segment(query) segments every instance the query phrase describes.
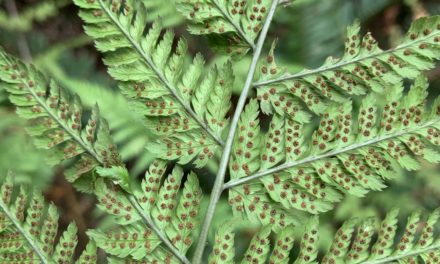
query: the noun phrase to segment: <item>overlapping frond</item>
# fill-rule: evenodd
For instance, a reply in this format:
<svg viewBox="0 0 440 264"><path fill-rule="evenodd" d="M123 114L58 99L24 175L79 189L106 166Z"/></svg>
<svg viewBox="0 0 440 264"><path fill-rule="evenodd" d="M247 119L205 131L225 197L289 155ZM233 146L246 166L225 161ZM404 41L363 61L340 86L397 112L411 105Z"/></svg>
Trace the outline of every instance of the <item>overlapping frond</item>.
<svg viewBox="0 0 440 264"><path fill-rule="evenodd" d="M213 43L219 48L230 54L239 55L244 55L250 48L254 48L254 42L260 31L270 8L272 0L249 0L245 1L235 0L231 1L225 0L176 0L176 5L179 11L188 19L193 22L188 28L191 34L208 35L214 39Z"/></svg>
<svg viewBox="0 0 440 264"><path fill-rule="evenodd" d="M439 162L439 132L440 124L438 99L426 109L427 81L425 77L418 77L406 96L401 85L388 88L388 93L382 105L377 102L378 98L371 94L363 100L357 118L353 115L351 102L331 106L322 117L318 127L308 139L305 135L310 134L301 123L275 115L272 120L269 130L264 136L258 134L257 106L254 100L249 104L242 117L230 166L232 180L224 188L232 188L230 193L236 196L232 203L235 208L247 211L251 208L242 201L254 194L261 194L263 185L272 201L276 201L284 208L293 208L306 211L314 214L330 210L334 204L348 194L361 197L371 190L380 190L385 188L384 180L392 179L401 169L414 170L419 168L422 160L433 163ZM251 119L247 121L248 112L252 114Z"/></svg>
<svg viewBox="0 0 440 264"><path fill-rule="evenodd" d="M33 137L37 148L48 149L50 166L64 163L71 166L65 172L68 179L73 182L77 180L81 175L90 171L99 166L107 167L120 165L121 161L115 147L110 138L107 123L100 118L98 109L94 108L85 125L83 121L82 107L78 97L69 95L53 81L49 83L33 66L26 65L11 56L0 50L0 84L9 94L9 99L17 108L18 115L29 121L28 133Z"/></svg>
<svg viewBox="0 0 440 264"><path fill-rule="evenodd" d="M134 201L124 196L115 187L98 180L96 192L100 208L113 216L118 225L115 229L103 231L89 231L88 235L96 242L97 246L103 249L109 254L115 257L114 261L125 258L140 261L148 261L148 263L162 263L165 258L174 263L179 261L167 248L163 241L154 230L145 227L142 222L147 219L155 225L178 252L184 256L193 241L193 233L198 225L198 216L202 194L196 175L192 172L187 176L185 182L183 170L177 165L170 175L166 177L166 162L157 159L150 167L143 180L140 189L133 189ZM114 178L119 178L118 171L113 170ZM108 171L101 176L108 177L112 173ZM135 210L137 205L140 210Z"/></svg>
<svg viewBox="0 0 440 264"><path fill-rule="evenodd" d="M160 158L170 160L178 159L181 164L185 164L191 161L198 167L203 167L214 154L218 147L223 145L222 132L228 125L227 113L231 94L231 87L234 78L232 74L231 67L228 63L221 67L214 67L208 74L204 75L204 60L201 55L197 55L191 64L187 62L187 43L181 39L176 42L174 34L169 31L163 32L162 27L157 24L146 30L147 16L144 6L140 2L131 0L126 1L80 0L74 0L81 9L80 15L86 23L85 29L87 33L95 39L96 47L105 54L105 62L108 66L110 75L120 82L121 91L128 97L134 110L146 117L146 123L160 138L157 143L151 146L151 150Z"/></svg>
<svg viewBox="0 0 440 264"><path fill-rule="evenodd" d="M433 16L419 19L414 22L400 45L390 50L384 50L380 49L376 40L372 37L371 33L367 33L363 38L359 35L360 25L356 23L348 28L348 32L345 44L345 53L342 58L337 59L330 57L321 67L292 74L277 66L273 54L273 49L261 67L260 76L255 84L263 112L268 113L276 113L286 115L299 122L303 122L302 118L297 118L297 112L301 112L305 108L316 114L323 114L331 102L343 102L352 96L363 95L371 91L380 92L387 92L386 87L400 83L404 78L414 79L424 70L432 69L435 65L434 60L440 58L440 16Z"/></svg>
<svg viewBox="0 0 440 264"><path fill-rule="evenodd" d="M383 221L379 223L373 218L362 220L352 219L344 223L334 236L333 241L323 257L318 257L319 239L319 224L318 217L312 217L306 224L299 243L295 246L294 239L294 228L290 226L283 229L277 236L276 240L271 240L271 226L266 226L261 228L259 232L253 237L241 263L289 263L302 264L313 263L330 264L341 263L352 264L357 263L370 264L393 263L415 263L432 264L440 262L440 238L435 233L435 228L439 225L440 210L437 209L426 217L421 217L421 212L416 212L409 216L404 229L398 228L398 210L393 210L389 212ZM214 247L209 259L209 264L232 263L235 255L234 246L234 236L233 229L230 225L228 228L220 228L217 232ZM294 258L289 259L292 255L291 250L299 246L299 254Z"/></svg>
<svg viewBox="0 0 440 264"><path fill-rule="evenodd" d="M178 25L182 22L183 18L178 11L174 0L162 1L164 0L141 0L149 13L148 21L153 22L159 20L161 21L164 27L169 27Z"/></svg>
<svg viewBox="0 0 440 264"><path fill-rule="evenodd" d="M0 263L72 263L77 242L77 228L74 223L70 224L58 240L57 238L58 228L58 220L59 216L56 208L53 204L47 205L44 201L44 199L40 192L34 191L28 198L28 193L22 185L17 191L12 182L12 174L9 174L5 183L1 187L0 212ZM96 247L91 241L77 263L88 264L95 264L97 261L97 254Z"/></svg>

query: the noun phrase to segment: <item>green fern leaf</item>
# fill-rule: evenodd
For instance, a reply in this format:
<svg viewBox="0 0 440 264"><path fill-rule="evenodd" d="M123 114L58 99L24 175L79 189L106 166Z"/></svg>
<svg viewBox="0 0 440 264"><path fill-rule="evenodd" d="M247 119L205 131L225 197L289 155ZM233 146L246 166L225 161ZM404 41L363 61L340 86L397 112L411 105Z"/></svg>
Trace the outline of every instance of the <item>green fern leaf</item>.
<svg viewBox="0 0 440 264"><path fill-rule="evenodd" d="M438 263L440 251L440 241L433 228L439 223L440 209L436 209L424 220L420 220L420 212L416 212L409 217L404 230L399 231L397 218L399 210L393 210L389 212L383 221L378 225L376 219L370 218L362 221L358 219L352 219L344 223L334 236L333 241L323 257L318 257L319 239L319 222L317 216L312 217L305 225L298 247L299 252L295 259L290 259L292 249L296 247L294 241L294 228L290 226L284 228L277 236L275 240L271 240L271 226L263 226L253 237L241 263L284 263L307 264L317 263L326 264L344 263L349 264L361 263L366 264L397 263ZM209 260L209 264L231 263L235 253L233 249L234 241L233 224L226 227L218 228L214 245Z"/></svg>
<svg viewBox="0 0 440 264"><path fill-rule="evenodd" d="M209 257L208 263L211 264L223 263L226 264L233 264L235 255L234 240L235 236L233 232L233 227L230 222L220 226L216 233L215 238L215 242L213 246L213 249Z"/></svg>
<svg viewBox="0 0 440 264"><path fill-rule="evenodd" d="M290 116L295 121L304 122L301 113L303 104L311 111L317 114L323 114L331 102L344 102L348 96L364 95L370 91L383 92L388 87L399 83L405 78L415 79L423 70L432 69L435 65L433 60L440 58L438 50L440 46L440 16L422 18L414 22L400 45L390 50L381 50L369 32L362 39L359 35L360 28L359 21L349 27L345 44L345 53L341 59L329 58L321 67L311 70L307 69L294 74L287 73L284 69L278 67L273 56L273 47L265 63L261 64L260 76L255 84L263 112Z"/></svg>
<svg viewBox="0 0 440 264"><path fill-rule="evenodd" d="M293 229L289 228L287 228L282 230L282 231L279 235L274 246L272 253L269 259L269 264L288 264L289 260L289 253L293 246L294 238Z"/></svg>
<svg viewBox="0 0 440 264"><path fill-rule="evenodd" d="M261 142L260 127L258 117L258 104L256 100L251 100L241 116L238 126L238 130L233 147L233 152L230 164L230 168L231 179L239 179L255 173L258 171L260 164L260 149L262 149ZM250 185L246 184L241 188L234 188L230 190L229 197L229 204L232 206L234 214L243 218L249 218L260 222L265 225L272 224L275 229L279 229L293 223L298 223L297 218L285 211L282 207L275 205L267 194L262 184L254 184Z"/></svg>
<svg viewBox="0 0 440 264"><path fill-rule="evenodd" d="M29 121L28 133L35 139L35 145L39 148L51 150L48 160L50 165L57 165L61 163L73 165L64 172L70 182L74 182L82 175L92 170L98 166L109 166L121 164L119 156L110 138L108 128L105 120L100 119L98 109L94 108L88 121L84 128L82 121L82 108L78 97L72 98L54 82L48 83L41 73L32 66L28 66L0 50L0 77L1 85L7 90L11 102L16 105L18 115Z"/></svg>
<svg viewBox="0 0 440 264"><path fill-rule="evenodd" d="M196 174L190 173L183 185L183 190L179 192L184 174L182 169L177 165L169 176L165 178L166 162L157 160L152 163L141 185L141 189L133 189L135 200L131 200L122 194L118 189L101 180L97 181L96 194L98 198L100 208L113 216L119 226L113 230L106 231L106 232L95 230L88 232L89 236L96 242L97 246L103 249L108 253L119 258L131 258L135 260L141 260L146 259L150 261L160 260L166 257L175 262L179 260L167 249L163 241L164 237L159 237L156 231L151 228L147 228L141 223L146 219L154 224L154 228L158 229L178 252L184 255L192 244L193 231L198 227L198 216L202 195ZM114 173L119 174L118 170L109 170L105 173Z"/></svg>
<svg viewBox="0 0 440 264"><path fill-rule="evenodd" d="M243 259L241 263L243 264L258 263L263 263L266 261L270 248L270 243L269 236L271 233L271 227L264 227L253 237L248 249L245 253L245 257Z"/></svg>
<svg viewBox="0 0 440 264"><path fill-rule="evenodd" d="M85 250L83 252L80 257L76 262L78 264L93 264L97 263L97 249L96 244L92 241L90 241L87 245Z"/></svg>
<svg viewBox="0 0 440 264"><path fill-rule="evenodd" d="M58 222L59 216L54 204L46 205L40 192L34 192L28 206L28 202L21 191L17 197L13 197L16 202L12 204L11 194L13 193L12 174L8 174L6 182L2 186L2 199L0 202L0 214L2 218L8 220L6 227L0 230L0 263L13 263L14 261L26 263L72 263L77 241L77 227L73 223L68 226L57 243L55 243L58 231ZM80 263L96 263L96 248L91 245L87 247L87 255L90 257L84 257ZM94 258L95 262L90 261Z"/></svg>
<svg viewBox="0 0 440 264"><path fill-rule="evenodd" d="M270 8L272 2L268 0L235 1L217 0L205 0L201 1L195 0L176 0L177 9L187 18L194 23L187 28L191 34L210 35L218 42L230 45L218 45L218 47L231 54L240 55L244 55L250 48L254 48L254 42L260 31Z"/></svg>
<svg viewBox="0 0 440 264"><path fill-rule="evenodd" d="M198 167L204 166L214 154L218 147L223 145L222 132L228 124L226 117L230 104L217 104L230 101L233 78L229 63L219 69L213 69L207 76L203 76L204 61L201 55L197 55L191 63L187 63L187 43L183 40L179 40L174 50L175 35L169 31L162 34L162 28L156 23L144 34L148 16L143 5L133 0L125 1L113 1L105 2L101 0L88 1L84 0L74 0L81 9L80 15L86 23L85 29L88 34L95 39L96 47L105 54L105 62L109 67L109 72L111 76L120 82L121 91L129 100L134 110L146 117L147 126L152 128L152 131L161 137L156 144L151 144L149 149L159 158L169 160L179 160L179 164L186 164L192 161ZM211 111L200 111L208 106L213 106Z"/></svg>
<svg viewBox="0 0 440 264"><path fill-rule="evenodd" d="M150 230L145 230L144 226L140 225L131 225L126 227L122 227L117 230L106 233L102 233L94 230L87 233L89 237L95 241L98 246L110 254L121 258L125 258L128 256L134 256L132 257L139 260L146 258L146 256L152 253L161 243L160 239Z"/></svg>
<svg viewBox="0 0 440 264"><path fill-rule="evenodd" d="M438 146L439 126L438 110L440 99L436 100L430 107L431 111L426 111L427 79L419 76L407 94L403 97L403 87L399 85L388 88L385 105L381 109L375 101L374 95L368 95L363 102L356 122L352 115L351 102L330 106L321 119L318 129L312 135L309 142L305 141L302 135L306 134L302 124L288 119L285 123L277 114L273 119L268 132L265 136L265 146L259 147L256 139L248 135L249 124L243 125L236 138L244 143L236 143L230 168L232 179L225 188L236 187L231 189L236 200L243 200L250 190L256 189L261 192L257 181L247 184L252 180L260 178L260 184L264 185L267 194L283 208L288 209L294 208L315 214L329 210L347 194L361 197L371 190L380 190L386 187L384 180L392 179L401 169L412 170L419 168L419 159L434 163L439 162ZM248 107L253 114L258 113L256 103L252 101ZM252 157L251 159L242 159L242 155ZM242 168L252 168L246 173ZM256 126L259 120L251 120ZM242 119L248 115L245 110ZM252 143L246 146L247 141Z"/></svg>

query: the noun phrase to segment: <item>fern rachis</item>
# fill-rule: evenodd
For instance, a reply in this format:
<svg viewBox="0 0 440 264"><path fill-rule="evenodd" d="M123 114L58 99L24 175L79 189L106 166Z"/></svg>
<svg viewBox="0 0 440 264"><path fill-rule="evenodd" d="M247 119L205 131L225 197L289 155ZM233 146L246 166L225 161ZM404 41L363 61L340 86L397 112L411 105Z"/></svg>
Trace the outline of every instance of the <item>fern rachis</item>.
<svg viewBox="0 0 440 264"><path fill-rule="evenodd" d="M232 56L223 66L214 65L205 70L205 62L201 54L188 59L187 43L156 23L149 27L149 8L157 6L153 0L74 0L85 23L85 31L94 39L97 49L104 53L104 62L134 111L144 117L144 124L158 139L147 146L157 156L139 185L128 172L111 140L112 135L95 107L85 124L82 118L82 107L78 98L69 96L53 82L49 82L35 69L0 51L0 79L19 115L30 121L29 131L38 147L53 150L51 165L62 164L68 168L67 177L78 189L96 194L99 208L114 220L115 224L111 229L90 230L88 234L97 246L106 252L110 263L203 263L207 238L222 193L228 189L228 201L237 222L247 220L261 227L250 243L241 263L287 263L294 244L293 228L305 228L296 263L317 263L318 217L313 215L305 224L298 216L300 211L313 214L329 211L347 195L362 197L371 190L378 191L402 169L417 170L422 160L437 164L440 160L437 148L440 144L439 99L426 105L428 82L421 72L434 67L434 61L440 57L440 17L423 18L415 21L400 46L383 52L369 33L364 37L359 36L360 26L356 23L348 28L345 53L341 59L329 58L321 68L290 74L275 63L275 43L265 60L260 60L270 25L277 9L283 1L273 0L230 1L220 0L175 0L174 5L190 22L189 33L206 35L219 48ZM320 263L364 263L375 264L393 261L438 263L439 242L432 231L440 213L436 210L421 224L417 213L410 216L405 233L399 242L392 244L397 227L397 210L389 213L379 229L377 239L373 239L374 221L369 219L356 229L356 220L347 221L337 233L333 244ZM167 161L202 168L218 152L222 156L205 215L200 215L203 196L196 173L185 173L180 165L168 166ZM213 250L208 259L209 263L234 263L234 221L220 226L214 239ZM234 75L231 64L249 53L253 57L233 115L229 116ZM10 227L12 222L44 264L50 262L40 248L32 243L32 235L15 219L6 197L1 204L0 230ZM271 116L268 130L264 131L260 114ZM352 101L356 97L363 97L357 113ZM408 78L413 83L407 94L402 83ZM270 238L272 233L277 235L276 243L271 247ZM415 227L420 224L425 225L417 237ZM256 98L249 98L251 88L256 88ZM313 118L319 120L317 128L312 125Z"/></svg>

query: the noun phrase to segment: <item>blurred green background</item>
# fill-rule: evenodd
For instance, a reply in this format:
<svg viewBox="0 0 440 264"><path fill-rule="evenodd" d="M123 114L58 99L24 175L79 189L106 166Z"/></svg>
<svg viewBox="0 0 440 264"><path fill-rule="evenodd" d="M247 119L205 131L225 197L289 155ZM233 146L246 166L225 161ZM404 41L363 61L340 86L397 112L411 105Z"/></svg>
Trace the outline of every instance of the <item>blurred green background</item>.
<svg viewBox="0 0 440 264"><path fill-rule="evenodd" d="M134 176L141 176L153 157L143 148L150 140L147 130L133 113L129 111L123 97L119 95L116 85L107 74L100 55L94 48L90 39L84 35L77 8L68 0L0 0L0 44L9 52L35 65L64 86L79 94L85 105L89 107L98 102L104 117L108 119L114 136L123 157ZM329 56L337 57L342 54L346 27L356 19L360 20L365 31L371 31L378 40L382 48L390 48L396 45L413 20L422 16L440 14L440 1L396 0L297 0L292 4L280 9L275 18L267 45L278 39L277 58L292 71L319 66ZM87 241L84 231L91 227L112 225L95 207L94 197L76 191L62 176L62 170L58 168L52 169L44 164L44 153L36 151L25 131L25 123L15 116L14 109L0 88L0 176L0 180L9 168L15 171L17 184L24 183L44 190L47 199L57 205L62 213L62 229L71 221L76 221L80 230L80 245ZM436 166L425 164L422 170L416 173L401 173L395 181L387 183L391 186L381 193L369 193L365 199L348 198L332 211L323 215L321 219L323 245L330 240L335 229L342 221L354 216L381 216L395 206L400 206L403 217L418 208L433 209L440 204L440 169ZM203 37L192 36L185 32L185 22L174 9L172 3L165 0L160 4L150 6L152 20L160 16L166 25L188 40L191 53L201 52L212 64L226 59L209 48ZM214 181L216 165L214 161L206 169L196 171L207 194ZM234 64L237 79L234 89L238 93L250 62L248 57ZM427 73L431 83L430 92L431 98L439 95L440 81L440 67ZM218 211L220 221L231 217L225 199ZM250 234L244 231L238 244L245 248Z"/></svg>

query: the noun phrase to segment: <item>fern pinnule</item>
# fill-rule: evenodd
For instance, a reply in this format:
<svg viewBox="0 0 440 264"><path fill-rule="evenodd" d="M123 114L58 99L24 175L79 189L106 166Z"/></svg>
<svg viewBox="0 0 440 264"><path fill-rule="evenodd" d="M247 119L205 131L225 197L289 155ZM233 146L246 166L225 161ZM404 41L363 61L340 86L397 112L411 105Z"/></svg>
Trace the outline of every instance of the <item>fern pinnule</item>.
<svg viewBox="0 0 440 264"><path fill-rule="evenodd" d="M439 262L440 246L440 239L435 233L435 227L439 224L440 209L433 211L428 217L421 219L421 212L415 212L409 216L404 229L398 228L398 210L394 209L390 211L380 223L375 218L361 219L351 219L345 222L336 233L329 248L322 257L318 257L319 241L319 221L317 216L311 217L304 226L299 244L294 243L294 227L288 226L277 233L277 239L271 240L271 226L264 226L254 235L248 249L243 256L241 263L288 263L303 264L310 263L333 264L345 263L350 264L359 263L370 264L393 263L416 263L431 264ZM208 264L231 263L235 255L234 248L234 234L233 229L231 225L227 228L222 227L218 229L213 250L210 255ZM293 259L291 250L299 246L298 254ZM221 245L227 245L220 249Z"/></svg>
<svg viewBox="0 0 440 264"><path fill-rule="evenodd" d="M213 244L213 248L208 261L209 264L221 263L230 264L234 263L235 254L234 245L235 235L233 232L233 225L227 222L219 227L215 235L215 243Z"/></svg>
<svg viewBox="0 0 440 264"><path fill-rule="evenodd" d="M348 28L347 37L345 43L345 54L339 59L329 57L321 67L314 69L307 69L294 74L287 73L285 69L278 67L275 61L273 48L267 58L267 62L261 64L259 79L254 84L257 89L258 97L261 102L262 111L266 113L275 113L289 116L299 122L305 122L300 118L296 117L296 113L301 111L302 104L315 114L323 114L326 110L326 106L334 102L344 102L348 96L364 95L370 91L381 92L386 92L387 87L400 83L404 78L415 79L422 71L432 69L435 65L434 61L440 58L438 51L440 44L440 16L419 18L411 26L401 44L392 49L386 50L380 49L376 40L368 32L363 38L359 35L360 25L358 21ZM286 103L292 105L292 107L286 107Z"/></svg>
<svg viewBox="0 0 440 264"><path fill-rule="evenodd" d="M189 32L193 34L206 35L214 39L213 44L218 48L232 55L245 55L249 49L255 49L255 40L260 32L271 5L272 1L268 0L232 1L218 0L200 1L194 0L176 0L177 9L188 19L193 23L188 26Z"/></svg>
<svg viewBox="0 0 440 264"><path fill-rule="evenodd" d="M170 241L177 251L184 255L192 244L192 237L199 221L198 216L202 195L196 174L190 173L183 184L183 171L180 167L176 166L170 175L166 177L166 162L159 160L155 160L150 167L139 189L133 189L134 201L124 196L116 187L101 180L97 181L96 194L98 198L100 208L113 216L118 226L112 230L102 231L95 230L87 233L96 242L97 246L103 249L109 254L118 258L128 258L136 260L160 261L166 258L173 262L178 261L163 243L163 238L158 237L156 230L146 227L141 223L145 219L149 219L162 234ZM118 171L110 169L109 174ZM179 192L181 183L184 189ZM136 210L135 206L140 207Z"/></svg>
<svg viewBox="0 0 440 264"><path fill-rule="evenodd" d="M61 163L73 164L65 173L69 181L74 182L83 174L89 172L98 166L105 166L120 165L121 161L115 147L110 138L106 121L100 118L98 109L94 108L86 125L82 124L82 107L78 97L70 97L66 91L58 86L54 81L48 82L43 75L32 66L28 66L11 56L7 55L0 49L0 79L2 85L9 94L10 101L17 106L17 112L20 117L29 120L28 132L35 140L35 145L39 148L51 150L48 161L51 165L57 165Z"/></svg>
<svg viewBox="0 0 440 264"><path fill-rule="evenodd" d="M418 77L407 95L403 97L403 87L399 85L390 87L383 106L378 105L374 95L367 96L363 101L357 118L353 118L351 102L338 105L332 105L322 117L318 127L308 141L304 139L305 132L301 123L275 115L264 140L258 141L246 134L252 123L258 126L258 121L240 124L245 128L243 135L239 134L236 139L243 141L234 152L230 167L232 179L224 188L231 188L231 195L236 198L232 200L235 208L248 212L245 196L256 194L261 195L261 188L256 186L263 186L270 198L280 204L282 208L294 208L315 214L329 210L347 194L361 197L371 190L380 190L386 187L384 180L393 179L401 169L414 170L420 167L419 159L434 163L439 163L438 141L440 120L438 116L439 98L429 107L433 110L426 110L427 83L426 77ZM255 112L255 103L249 103L248 108ZM264 142L263 146L258 142Z"/></svg>
<svg viewBox="0 0 440 264"><path fill-rule="evenodd" d="M54 204L46 205L43 197L40 192L34 191L28 205L26 193L22 185L17 197L13 187L13 175L9 174L1 189L2 190L0 204L0 216L2 228L0 231L0 263L72 263L77 242L77 228L74 223L70 224L57 242L56 238L58 231L58 224L59 216ZM97 259L96 248L91 241L78 263L89 264L96 263Z"/></svg>
<svg viewBox="0 0 440 264"><path fill-rule="evenodd" d="M255 100L251 100L246 107L241 116L238 126L238 130L235 139L232 151L232 156L229 168L231 179L239 179L257 172L260 167L260 152L263 148L261 142L260 126L258 118L259 113L258 108L258 102ZM274 204L266 193L262 184L256 184L246 185L241 188L234 188L230 190L229 197L229 203L232 207L234 213L244 218L247 217L260 222L264 225L272 224L274 228L278 229L294 223L298 223L297 218L286 211L281 207Z"/></svg>
<svg viewBox="0 0 440 264"><path fill-rule="evenodd" d="M95 39L96 47L105 54L104 62L108 65L110 75L118 81L122 92L129 100L134 110L146 117L146 124L161 138L150 149L155 153L157 158L172 160L178 160L182 164L193 162L198 168L204 166L214 154L217 149L223 145L222 132L228 125L226 114L229 109L230 104L219 104L219 102L230 102L233 79L230 63L219 68L215 67L205 76L203 75L204 61L201 55L196 55L192 63L187 63L187 43L182 39L178 40L174 50L175 35L169 31L162 34L163 28L156 23L144 34L148 16L143 4L132 0L127 1L75 0L76 4L81 8L80 15L86 24L85 29L87 34ZM207 112L203 109L213 109Z"/></svg>

